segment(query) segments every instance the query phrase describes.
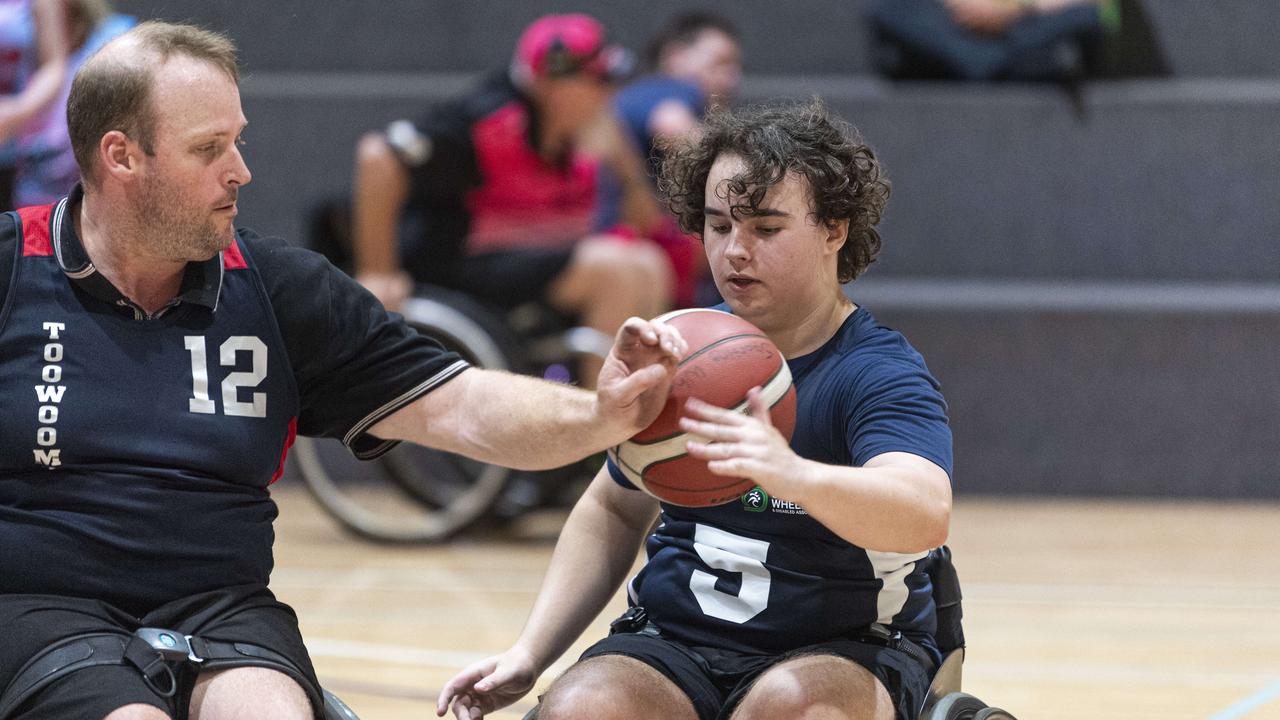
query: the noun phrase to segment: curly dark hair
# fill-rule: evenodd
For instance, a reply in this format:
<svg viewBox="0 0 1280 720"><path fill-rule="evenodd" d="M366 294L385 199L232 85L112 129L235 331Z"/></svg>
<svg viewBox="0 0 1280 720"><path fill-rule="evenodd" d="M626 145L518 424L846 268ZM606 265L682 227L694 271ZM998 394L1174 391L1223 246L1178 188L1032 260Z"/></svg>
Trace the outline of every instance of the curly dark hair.
<svg viewBox="0 0 1280 720"><path fill-rule="evenodd" d="M743 173L731 179L727 187L734 216L750 216L757 212L768 190L791 172L805 180L810 190L812 216L819 224L848 219L848 237L838 256L838 282L854 281L876 259L882 243L874 226L880 221L891 188L875 155L852 126L830 113L819 100L804 103L713 111L706 119L701 135L669 149L662 161L658 179L659 190L685 232L703 235L706 182L712 165L723 153L741 157L747 167Z"/></svg>

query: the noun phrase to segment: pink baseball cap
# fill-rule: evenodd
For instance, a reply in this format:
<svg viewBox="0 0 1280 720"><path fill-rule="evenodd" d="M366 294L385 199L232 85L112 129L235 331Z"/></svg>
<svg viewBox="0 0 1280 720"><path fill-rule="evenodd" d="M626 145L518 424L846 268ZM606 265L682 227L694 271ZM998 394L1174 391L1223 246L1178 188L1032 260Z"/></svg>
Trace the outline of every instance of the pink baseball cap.
<svg viewBox="0 0 1280 720"><path fill-rule="evenodd" d="M585 74L607 82L619 81L629 76L635 66L633 54L621 46L607 44L606 30L597 20L585 14L544 15L525 28L516 46L513 64L518 73L533 77L554 78Z"/></svg>

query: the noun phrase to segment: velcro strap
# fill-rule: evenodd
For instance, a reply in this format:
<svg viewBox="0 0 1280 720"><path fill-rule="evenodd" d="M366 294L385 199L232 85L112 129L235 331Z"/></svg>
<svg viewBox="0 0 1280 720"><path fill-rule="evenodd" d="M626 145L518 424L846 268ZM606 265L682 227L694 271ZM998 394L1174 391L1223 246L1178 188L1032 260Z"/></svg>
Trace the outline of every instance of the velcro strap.
<svg viewBox="0 0 1280 720"><path fill-rule="evenodd" d="M0 696L0 720L5 720L20 706L45 687L67 674L84 668L101 665L117 665L121 663L128 636L120 634L103 633L72 637L50 646L32 658L18 671Z"/></svg>
<svg viewBox="0 0 1280 720"><path fill-rule="evenodd" d="M205 638L190 637L191 648L204 660L202 666L204 670L225 669L235 667L260 667L282 672L297 682L303 689L307 695L317 719L323 720L325 702L320 689L294 662L284 655L264 647L250 643L213 640Z"/></svg>

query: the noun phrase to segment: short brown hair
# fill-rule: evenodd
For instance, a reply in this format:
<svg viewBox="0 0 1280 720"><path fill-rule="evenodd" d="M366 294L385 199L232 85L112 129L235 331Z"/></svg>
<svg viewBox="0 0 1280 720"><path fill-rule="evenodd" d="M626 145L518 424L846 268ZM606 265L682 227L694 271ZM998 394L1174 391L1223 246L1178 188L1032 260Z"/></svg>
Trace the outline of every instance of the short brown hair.
<svg viewBox="0 0 1280 720"><path fill-rule="evenodd" d="M107 45L84 63L74 77L67 104L68 129L74 154L86 183L92 183L98 144L106 133L117 130L136 140L149 155L153 152L155 117L150 101L153 69L173 55L183 55L209 63L222 70L238 85L239 73L235 45L225 35L189 25L147 20ZM117 45L122 43L134 43L136 51L123 56Z"/></svg>
<svg viewBox="0 0 1280 720"><path fill-rule="evenodd" d="M879 253L881 242L875 225L879 223L891 189L876 155L852 127L829 112L819 101L711 112L700 136L666 152L659 175L659 188L684 231L702 236L704 228L705 189L711 167L722 154L739 156L746 165L744 172L728 181L728 190L732 198L730 210L737 217L756 213L769 189L791 172L807 181L813 218L819 223L849 220L847 239L838 256L837 280L841 283L851 282L869 267Z"/></svg>

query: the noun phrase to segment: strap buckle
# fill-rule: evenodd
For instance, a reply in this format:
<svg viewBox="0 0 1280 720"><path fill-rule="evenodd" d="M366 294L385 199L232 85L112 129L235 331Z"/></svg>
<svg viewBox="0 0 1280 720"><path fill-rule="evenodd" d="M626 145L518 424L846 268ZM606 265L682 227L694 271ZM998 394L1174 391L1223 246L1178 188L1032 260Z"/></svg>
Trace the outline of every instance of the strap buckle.
<svg viewBox="0 0 1280 720"><path fill-rule="evenodd" d="M166 661L175 662L191 661L197 663L202 663L205 659L196 653L195 642L199 639L189 635L184 635L171 630L160 628L140 628L133 634L162 656Z"/></svg>

